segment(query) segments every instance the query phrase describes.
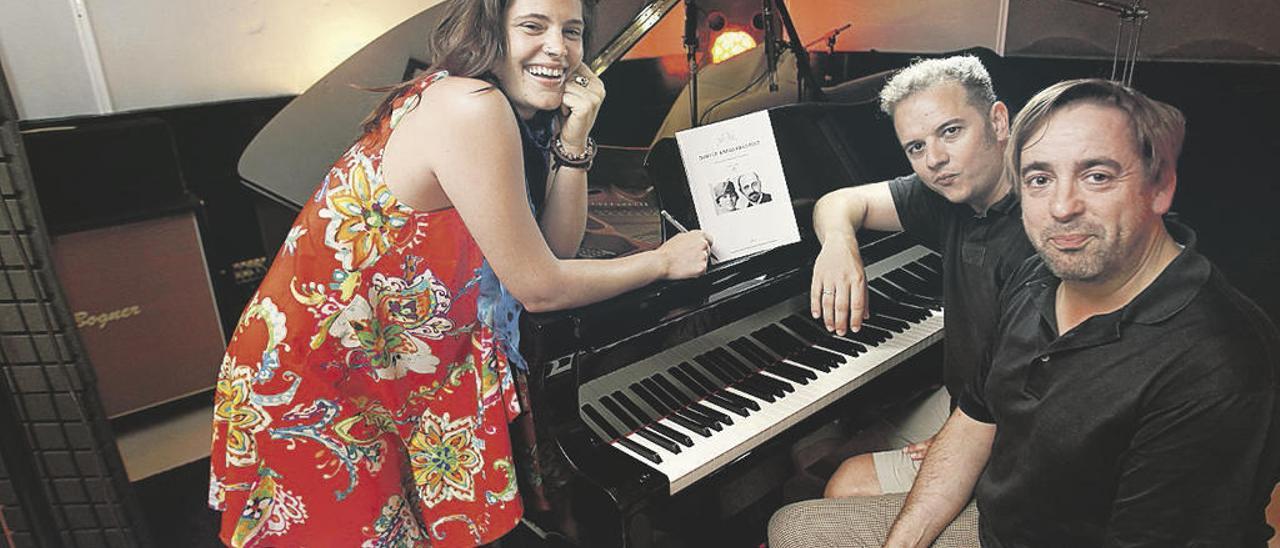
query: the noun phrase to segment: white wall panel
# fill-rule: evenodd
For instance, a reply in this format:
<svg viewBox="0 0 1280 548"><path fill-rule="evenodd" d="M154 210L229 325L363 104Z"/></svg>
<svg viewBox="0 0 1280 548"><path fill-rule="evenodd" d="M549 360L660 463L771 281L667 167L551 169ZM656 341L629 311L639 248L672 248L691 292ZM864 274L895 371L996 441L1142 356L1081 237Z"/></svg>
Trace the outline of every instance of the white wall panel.
<svg viewBox="0 0 1280 548"><path fill-rule="evenodd" d="M58 117L79 114L100 114L96 104L88 70L78 36L71 2L67 0L0 0L0 61L4 66L20 117L24 119Z"/></svg>
<svg viewBox="0 0 1280 548"><path fill-rule="evenodd" d="M396 24L434 4L440 0L223 0L218 2L171 0L87 0L112 98L118 111L226 99L299 93L355 51Z"/></svg>

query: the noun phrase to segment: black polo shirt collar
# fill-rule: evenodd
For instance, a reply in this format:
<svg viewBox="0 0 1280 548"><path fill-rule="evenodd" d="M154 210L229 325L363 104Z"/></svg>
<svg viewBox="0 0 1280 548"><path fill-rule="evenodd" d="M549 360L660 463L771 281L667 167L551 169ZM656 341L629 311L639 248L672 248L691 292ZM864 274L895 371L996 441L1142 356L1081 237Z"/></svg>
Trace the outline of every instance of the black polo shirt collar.
<svg viewBox="0 0 1280 548"><path fill-rule="evenodd" d="M1017 194L1010 188L1003 197L994 203L983 213L973 212L975 218L982 219L997 214L1006 216L1020 213L1020 201ZM968 208L972 211L972 208Z"/></svg>
<svg viewBox="0 0 1280 548"><path fill-rule="evenodd" d="M1121 309L1110 313L1091 317L1061 337L1057 337L1056 312L1056 292L1061 280L1054 276L1045 263L1041 263L1036 274L1026 285L1039 312L1046 340L1053 341L1045 351L1049 353L1104 344L1120 339L1122 324L1129 323L1152 325L1165 321L1183 309L1192 301L1209 278L1212 270L1210 262L1195 250L1197 239L1194 230L1172 219L1165 219L1165 226L1175 241L1185 248L1152 283Z"/></svg>

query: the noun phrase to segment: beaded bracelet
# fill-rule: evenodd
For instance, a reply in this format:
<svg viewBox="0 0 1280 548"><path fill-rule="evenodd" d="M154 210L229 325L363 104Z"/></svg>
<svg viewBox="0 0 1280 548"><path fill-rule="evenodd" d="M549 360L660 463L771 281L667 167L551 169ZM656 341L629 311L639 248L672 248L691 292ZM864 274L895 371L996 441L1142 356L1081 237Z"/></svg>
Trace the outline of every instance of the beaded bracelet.
<svg viewBox="0 0 1280 548"><path fill-rule="evenodd" d="M554 164L557 168L561 167L578 168L586 170L590 170L597 152L597 148L596 143L593 138L588 137L586 146L584 150L581 154L574 155L565 150L565 146L563 141L558 135L554 140L551 148Z"/></svg>

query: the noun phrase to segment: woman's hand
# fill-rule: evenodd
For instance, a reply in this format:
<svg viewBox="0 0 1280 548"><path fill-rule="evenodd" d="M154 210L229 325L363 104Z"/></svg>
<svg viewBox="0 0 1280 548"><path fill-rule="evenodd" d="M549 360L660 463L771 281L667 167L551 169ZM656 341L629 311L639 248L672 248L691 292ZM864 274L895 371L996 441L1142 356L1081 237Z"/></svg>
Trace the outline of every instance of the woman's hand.
<svg viewBox="0 0 1280 548"><path fill-rule="evenodd" d="M666 261L666 270L665 279L682 279L698 277L706 271L710 246L710 242L705 233L699 230L695 230L685 233L677 234L662 244L655 252L663 255Z"/></svg>
<svg viewBox="0 0 1280 548"><path fill-rule="evenodd" d="M579 63L567 77L561 110L563 121L561 128L560 137L568 152L572 154L580 154L585 150L588 136L594 125L597 114L606 94L602 81L583 63Z"/></svg>

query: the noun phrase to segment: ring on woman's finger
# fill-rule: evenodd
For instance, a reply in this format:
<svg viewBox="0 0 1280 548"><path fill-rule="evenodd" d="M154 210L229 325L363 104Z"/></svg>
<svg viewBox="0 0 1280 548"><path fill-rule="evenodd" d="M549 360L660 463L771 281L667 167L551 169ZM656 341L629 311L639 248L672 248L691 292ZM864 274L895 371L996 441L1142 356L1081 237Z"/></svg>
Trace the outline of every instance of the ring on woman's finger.
<svg viewBox="0 0 1280 548"><path fill-rule="evenodd" d="M574 76L573 79L574 82L583 87L589 87L589 82L588 78L584 76L579 74Z"/></svg>
<svg viewBox="0 0 1280 548"><path fill-rule="evenodd" d="M821 292L822 295L834 295L835 291L832 289L826 288L828 289L823 289Z"/></svg>

